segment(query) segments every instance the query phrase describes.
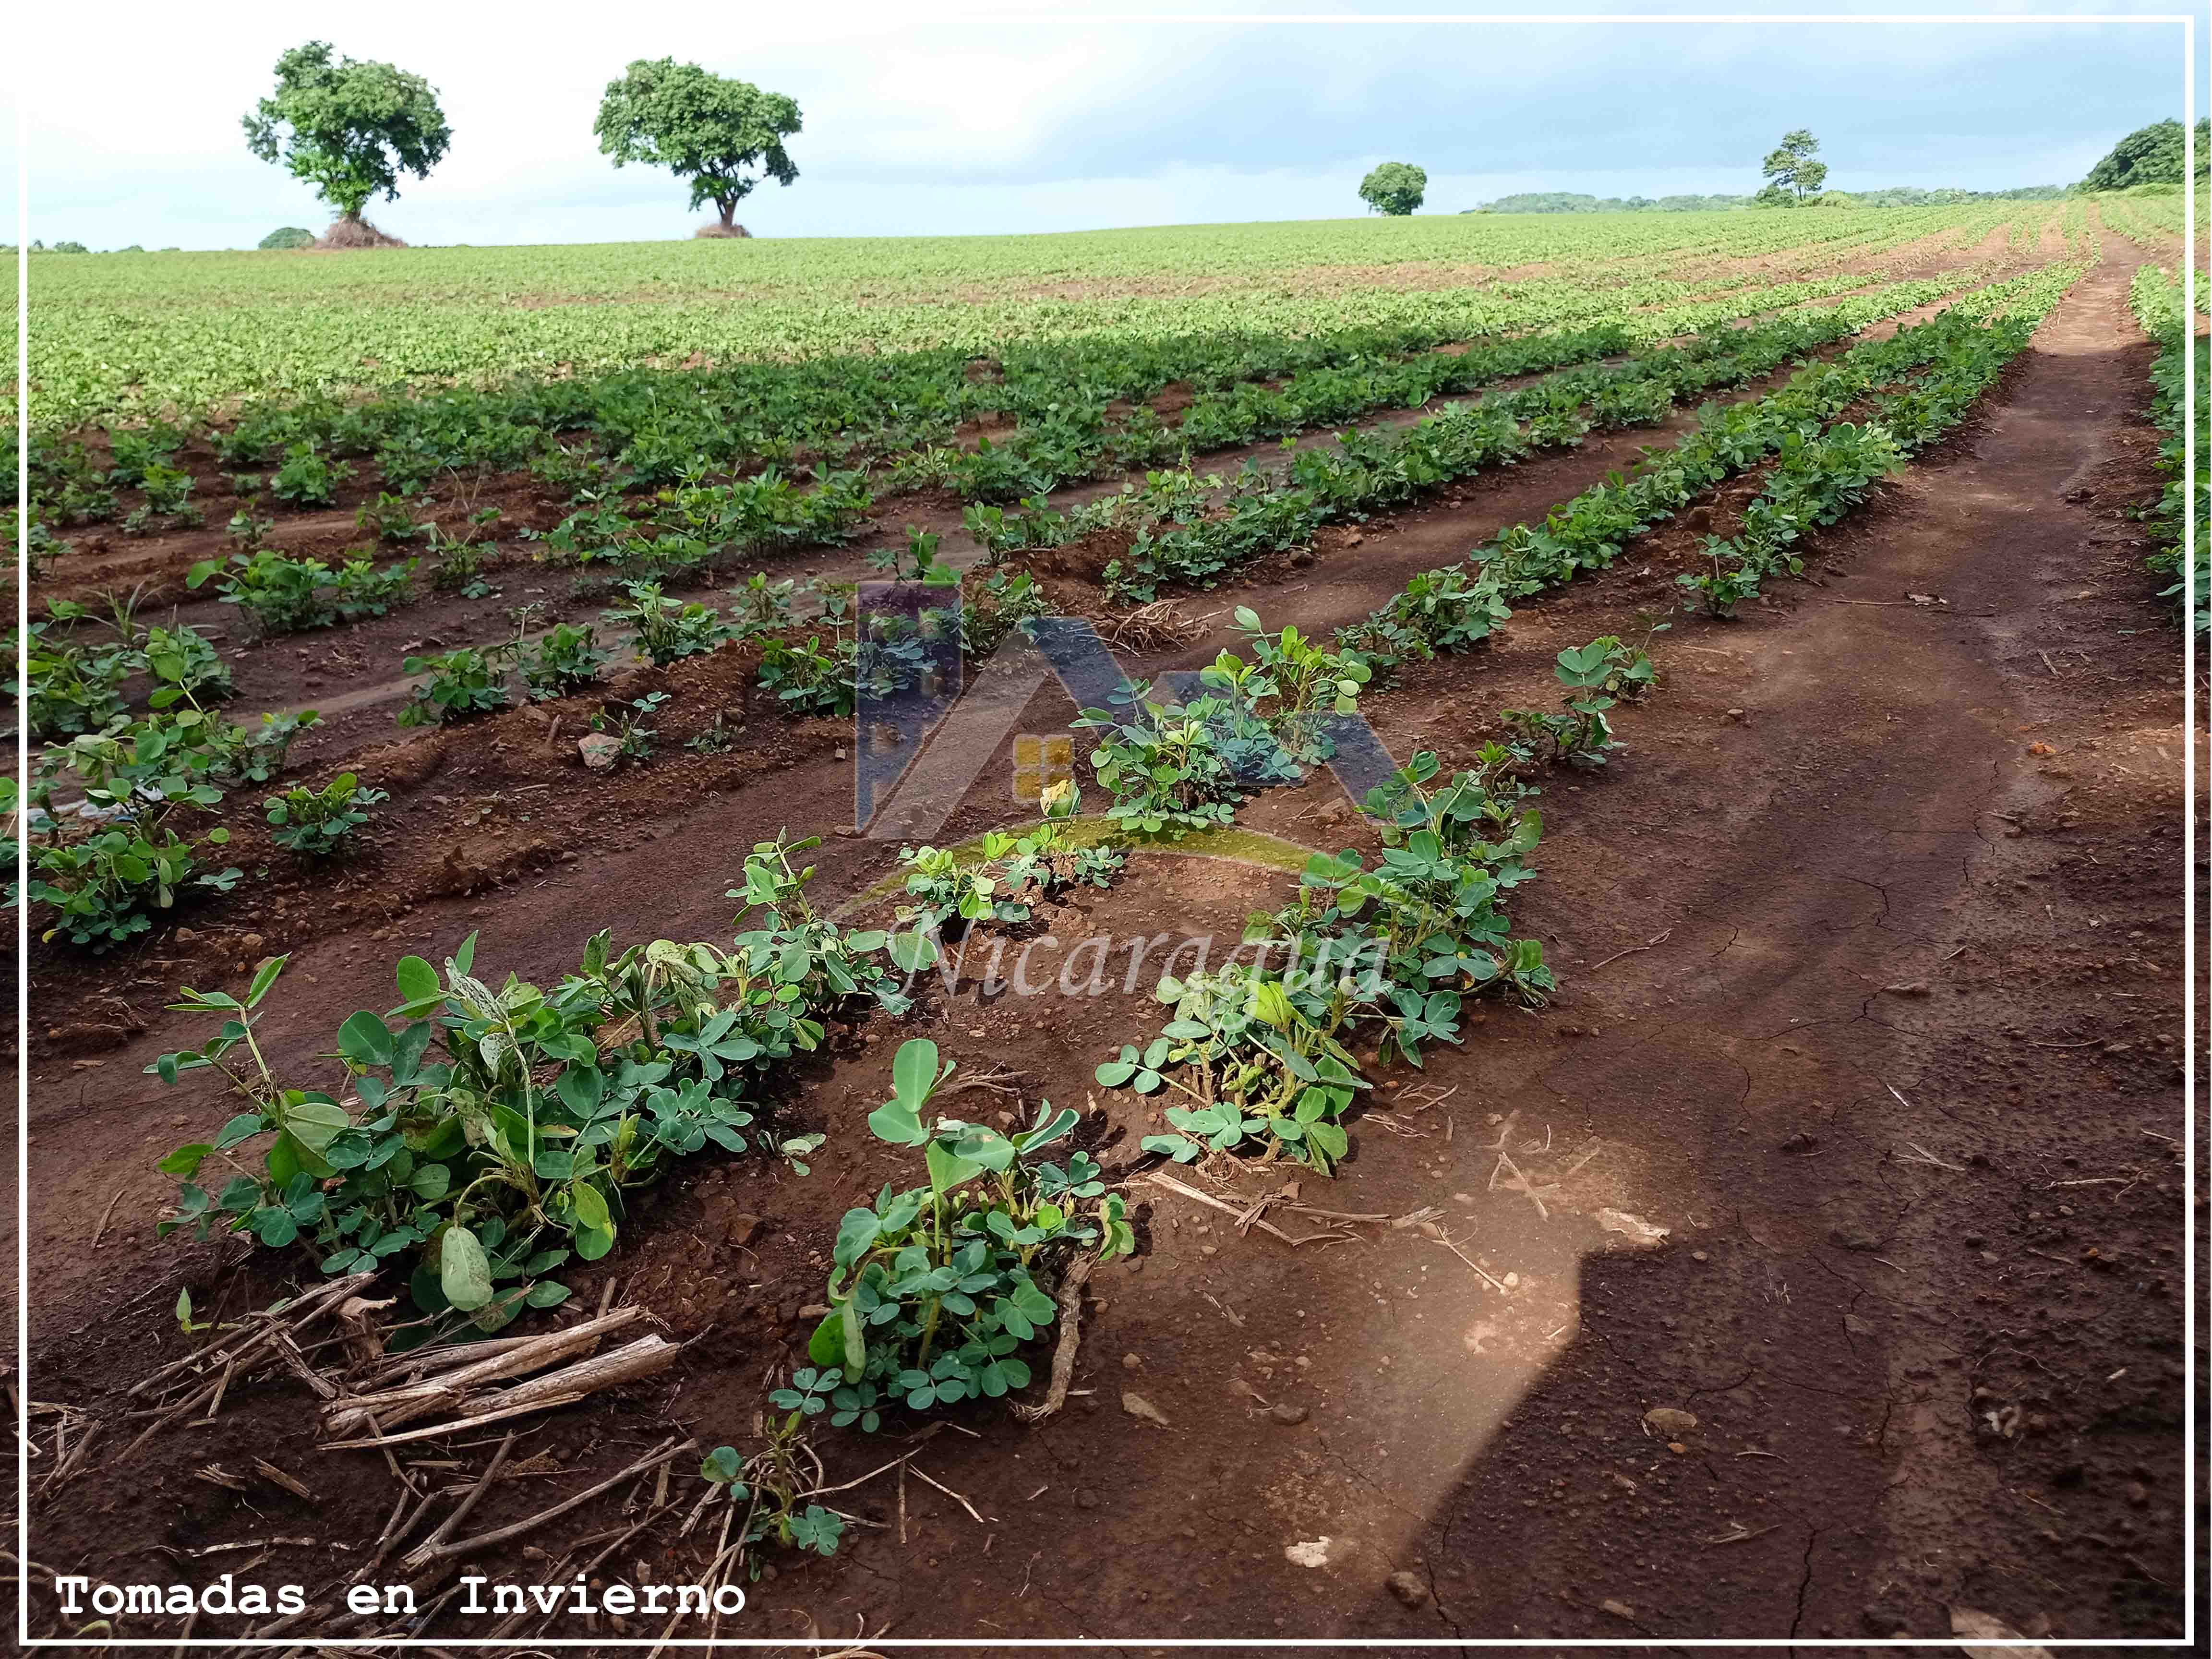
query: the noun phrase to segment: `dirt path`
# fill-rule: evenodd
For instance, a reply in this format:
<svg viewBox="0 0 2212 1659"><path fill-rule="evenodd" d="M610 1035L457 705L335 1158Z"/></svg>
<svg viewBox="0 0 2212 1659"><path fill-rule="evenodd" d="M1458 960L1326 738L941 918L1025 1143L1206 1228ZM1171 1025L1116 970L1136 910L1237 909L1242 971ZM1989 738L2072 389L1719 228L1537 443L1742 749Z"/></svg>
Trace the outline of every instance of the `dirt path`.
<svg viewBox="0 0 2212 1659"><path fill-rule="evenodd" d="M2173 650L2119 507L2142 489L2143 352L2124 313L2126 268L2102 268L2057 310L1988 419L1817 546L1824 580L1733 628L1682 619L1658 644L1667 689L1623 722L1632 750L1598 781L1550 783L1542 880L1521 892L1516 920L1545 936L1566 989L1540 1014L1494 1008L1359 1126L1358 1159L1320 1204L1399 1216L1431 1206L1454 1250L1416 1228L1292 1251L1148 1185L1145 1255L1097 1275L1071 1411L1033 1430L994 1415L932 1441L926 1465L987 1518L915 1488L902 1547L881 1482L855 1502L885 1529L759 1589L750 1636L892 1626L897 1637L1224 1636L1943 1635L1949 1604L1980 1606L2031 1633L2141 1637L2178 1629L2179 1341L2170 1241L2183 1199L2162 1135L2177 1135L2178 926ZM838 1133L806 1184L754 1168L687 1176L647 1202L619 1268L684 1333L720 1322L683 1383L681 1415L711 1438L737 1437L819 1279L820 1218L891 1175L857 1133L896 1045L854 1043L808 1077L807 1110ZM143 1159L182 1136L133 1075L165 1030L74 1075L55 1060L37 1067L39 1324L63 1398L157 1329L179 1274L218 1277L212 1254L153 1242L138 1204ZM843 778L801 767L787 788L715 803L479 915L450 905L408 922L416 949L482 921L482 961L544 973L592 917L649 893L652 930L678 938L726 932L723 865L758 833L837 822ZM1630 562L1525 611L1498 651L1451 663L1376 702L1385 741L1462 754L1482 738L1479 713L1540 694L1556 643L1626 628L1655 589ZM1047 1009L957 998L925 1024L963 1061L1014 1063L1057 1099L1086 1103L1090 1066L1149 1006L1142 992ZM173 1469L140 1492L72 1501L40 1559L132 1560L153 1541L240 1536L258 1520ZM1227 930L1275 896L1267 876L1165 856L1054 926L1070 933ZM287 1057L327 1043L331 1011L377 1004L386 953L355 933L303 952L301 993L265 1028ZM264 1413L210 1429L193 1455L310 1455L278 1397ZM1348 816L1319 787L1254 803L1254 825L1320 841ZM128 1218L96 1255L82 1249L86 1218L121 1180ZM824 887L848 886L879 848L843 842L824 849ZM587 1444L643 1430L599 1405L573 1418ZM839 1443L840 1480L894 1454ZM734 1211L769 1218L751 1249L732 1249ZM1160 1409L1164 1429L1123 1414L1125 1389ZM1269 616L1327 605L1288 586ZM390 1501L365 1458L363 1513ZM1698 1418L1646 1431L1654 1407Z"/></svg>

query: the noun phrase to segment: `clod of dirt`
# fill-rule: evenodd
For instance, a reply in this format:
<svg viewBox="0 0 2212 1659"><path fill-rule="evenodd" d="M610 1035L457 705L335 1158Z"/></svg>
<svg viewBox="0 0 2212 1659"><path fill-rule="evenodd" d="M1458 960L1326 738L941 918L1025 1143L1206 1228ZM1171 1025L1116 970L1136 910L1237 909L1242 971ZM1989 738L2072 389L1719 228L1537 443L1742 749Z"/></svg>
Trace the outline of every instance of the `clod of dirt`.
<svg viewBox="0 0 2212 1659"><path fill-rule="evenodd" d="M1315 1540L1294 1542L1285 1548L1285 1557L1293 1565L1311 1568L1323 1567L1328 1565L1329 1547L1333 1541L1329 1536L1324 1535Z"/></svg>
<svg viewBox="0 0 2212 1659"><path fill-rule="evenodd" d="M1673 1439L1686 1434L1697 1427L1698 1420L1693 1413L1676 1408L1657 1407L1648 1411L1644 1417L1644 1423L1655 1431Z"/></svg>
<svg viewBox="0 0 2212 1659"><path fill-rule="evenodd" d="M1269 1414L1274 1422L1288 1426L1294 1426L1304 1423L1310 1414L1305 1407L1287 1403L1278 1403L1271 1408Z"/></svg>
<svg viewBox="0 0 2212 1659"><path fill-rule="evenodd" d="M1128 1415L1164 1428L1171 1426L1168 1419L1159 1410L1143 1397L1131 1391L1124 1390L1121 1395L1122 1411Z"/></svg>
<svg viewBox="0 0 2212 1659"><path fill-rule="evenodd" d="M609 733L590 732L579 738L577 744L578 753L586 769L594 771L605 771L613 768L620 756L620 743L617 738Z"/></svg>
<svg viewBox="0 0 2212 1659"><path fill-rule="evenodd" d="M1386 1581L1386 1585L1392 1595L1408 1608L1419 1608L1429 1600L1429 1589L1425 1580L1419 1575L1408 1570L1393 1573Z"/></svg>
<svg viewBox="0 0 2212 1659"><path fill-rule="evenodd" d="M2018 1645L1983 1647L1972 1650L1977 1656L1988 1656L1988 1659L2050 1659L2046 1648L2027 1642L2021 1633L1990 1614L1969 1607L1954 1607L1949 1610L1953 1636L1962 1641L2009 1642Z"/></svg>
<svg viewBox="0 0 2212 1659"><path fill-rule="evenodd" d="M1635 1616L1633 1609L1629 1605L1613 1598L1607 1598L1599 1604L1603 1611L1622 1620L1633 1621Z"/></svg>
<svg viewBox="0 0 2212 1659"><path fill-rule="evenodd" d="M1140 1356L1132 1352L1123 1353L1121 1363L1125 1370L1132 1371L1140 1370L1144 1365Z"/></svg>
<svg viewBox="0 0 2212 1659"><path fill-rule="evenodd" d="M1816 1150L1820 1143L1818 1136L1805 1131L1798 1131L1781 1142L1778 1149L1784 1152L1803 1153Z"/></svg>
<svg viewBox="0 0 2212 1659"><path fill-rule="evenodd" d="M1649 1221L1631 1212L1607 1207L1597 1212L1595 1218L1604 1231L1622 1236L1637 1246L1649 1248L1658 1246L1669 1236L1670 1229Z"/></svg>

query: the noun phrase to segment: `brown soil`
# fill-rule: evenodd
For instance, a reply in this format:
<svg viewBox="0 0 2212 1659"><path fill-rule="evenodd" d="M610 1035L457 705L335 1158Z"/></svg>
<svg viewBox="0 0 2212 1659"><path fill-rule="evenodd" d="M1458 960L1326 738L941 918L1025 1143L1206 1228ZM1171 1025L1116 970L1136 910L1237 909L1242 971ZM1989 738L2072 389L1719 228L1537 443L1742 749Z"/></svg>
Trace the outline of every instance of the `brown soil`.
<svg viewBox="0 0 2212 1659"><path fill-rule="evenodd" d="M1630 749L1601 775L1547 779L1541 878L1516 895L1516 927L1544 938L1564 987L1549 1009L1476 1011L1461 1047L1386 1079L1341 1180L1304 1191L1324 1208L1399 1216L1431 1207L1455 1250L1414 1227L1291 1249L1141 1181L1141 1254L1094 1277L1070 1410L1029 1428L997 1409L955 1413L915 1464L975 1505L883 1478L840 1499L877 1524L829 1562L787 1557L727 1633L746 1638L1948 1638L1951 1606L1983 1607L2032 1637L2171 1638L2180 1631L2181 1429L2179 719L2174 651L2126 510L2154 495L2143 349L2125 312L2126 267L2103 267L2063 303L1981 418L1813 544L1809 576L1732 625L1680 616L1654 643L1662 688L1620 721ZM750 841L850 817L836 733L747 722L748 747L583 787L528 711L407 746L378 763L408 787L397 845L343 884L301 883L194 967L233 985L255 954L297 949L263 1034L278 1069L307 1070L350 1011L389 1004L391 959L481 932L480 967L549 983L596 925L629 937L722 938L738 854ZM1150 1110L1091 1081L1091 1067L1158 1011L1116 974L1099 997L1046 1002L939 988L913 1022L845 1030L793 1078L780 1121L831 1134L804 1180L762 1159L702 1160L635 1207L617 1254L574 1281L585 1305L612 1279L697 1345L659 1382L556 1414L516 1443L558 1462L488 1493L471 1527L511 1521L619 1466L676 1423L708 1443L746 1442L763 1376L793 1357L839 1212L903 1170L862 1128L901 1037L929 1034L965 1066L1014 1067L1028 1094L1079 1105L1101 1161L1127 1170ZM272 1254L154 1240L161 1153L223 1115L209 1091L163 1091L139 1068L195 1030L157 1008L184 969L173 933L125 968L38 966L38 1007L122 999L32 1060L33 1397L112 1412L127 1382L182 1349L169 1309L181 1286L220 1316L267 1303L283 1281ZM187 1552L272 1539L253 1576L317 1588L381 1528L399 1489L374 1454L316 1451L305 1390L266 1378L235 1389L218 1418L46 1494L33 1509L31 1555L46 1571L200 1583L245 1557ZM1693 542L1686 523L1648 538L1613 571L1526 606L1488 650L1420 670L1371 702L1385 743L1464 758L1504 708L1549 702L1553 653L1666 606ZM1310 630L1363 613L1481 521L1524 517L1609 465L1601 444L1346 537L1237 592ZM1235 933L1288 878L1168 852L1030 927L1034 980L1085 974L1079 939ZM1328 780L1250 802L1243 823L1319 846L1364 834ZM687 723L751 696L738 653L667 675ZM824 895L854 893L890 866L891 845L833 836L816 855ZM609 1576L696 1570L704 1542L668 1527ZM317 1501L194 1478L259 1457L307 1479ZM823 1431L833 1483L905 1450ZM520 1545L471 1570L526 1581L552 1565ZM460 1484L489 1444L422 1453ZM447 849L498 895L440 886ZM1039 693L1025 730L1066 721L1058 692ZM565 1619L551 1637L658 1635ZM449 1616L416 1633L463 1643L486 1632ZM137 1618L117 1635L174 1638L179 1621ZM614 1524L612 1498L583 1512L578 1533ZM978 798L948 834L1004 816ZM1165 1428L1124 1413L1125 1389L1158 1409ZM67 1633L41 1592L33 1632ZM1249 1196L1281 1175L1224 1171ZM1655 1407L1698 1419L1653 1434Z"/></svg>
<svg viewBox="0 0 2212 1659"><path fill-rule="evenodd" d="M407 246L405 242L382 231L362 218L343 216L331 223L313 246L315 251L341 251Z"/></svg>

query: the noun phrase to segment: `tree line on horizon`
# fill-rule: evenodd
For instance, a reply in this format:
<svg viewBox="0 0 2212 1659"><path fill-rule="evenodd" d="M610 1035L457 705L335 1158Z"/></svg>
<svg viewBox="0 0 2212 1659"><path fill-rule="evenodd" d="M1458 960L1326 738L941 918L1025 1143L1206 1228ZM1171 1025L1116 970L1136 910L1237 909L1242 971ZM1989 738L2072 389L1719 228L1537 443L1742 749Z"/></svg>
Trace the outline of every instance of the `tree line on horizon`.
<svg viewBox="0 0 2212 1659"><path fill-rule="evenodd" d="M1985 201L2056 200L2076 194L2136 191L2164 193L2181 189L2187 156L2183 122L2171 118L2148 125L2124 137L2076 185L2028 186L1991 191L1898 186L1844 193L1824 189L1827 166L1816 159L1819 143L1806 129L1790 132L1761 166L1768 184L1755 194L1612 198L1565 191L1528 192L1510 195L1463 211L1469 213L1561 213L1727 210L1816 205L1876 207L1940 205ZM2212 118L2197 123L2195 175L2201 186L2212 168Z"/></svg>

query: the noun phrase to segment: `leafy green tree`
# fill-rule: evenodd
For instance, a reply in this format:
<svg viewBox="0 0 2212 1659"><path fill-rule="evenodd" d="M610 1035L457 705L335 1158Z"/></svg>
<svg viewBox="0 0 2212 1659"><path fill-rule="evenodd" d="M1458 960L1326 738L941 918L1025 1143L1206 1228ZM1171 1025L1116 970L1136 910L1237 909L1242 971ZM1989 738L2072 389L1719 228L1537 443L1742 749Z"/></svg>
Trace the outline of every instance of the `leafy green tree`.
<svg viewBox="0 0 2212 1659"><path fill-rule="evenodd" d="M1423 204L1427 179L1425 171L1418 166L1400 162L1384 162L1370 171L1362 181L1358 193L1371 210L1392 216L1409 216Z"/></svg>
<svg viewBox="0 0 2212 1659"><path fill-rule="evenodd" d="M300 227L283 227L271 232L258 244L260 250L294 250L312 245L315 239L313 232Z"/></svg>
<svg viewBox="0 0 2212 1659"><path fill-rule="evenodd" d="M1808 130L1791 131L1784 136L1779 147L1769 154L1762 166L1762 173L1770 182L1761 196L1785 192L1799 204L1820 192L1827 172L1826 164L1814 159L1820 143Z"/></svg>
<svg viewBox="0 0 2212 1659"><path fill-rule="evenodd" d="M799 176L783 141L801 131L801 112L793 99L668 58L632 61L623 77L607 86L593 129L602 149L619 167L630 161L665 167L691 184L690 208L714 202L725 230L732 229L737 204L768 176L787 186Z"/></svg>
<svg viewBox="0 0 2212 1659"><path fill-rule="evenodd" d="M2124 190L2147 184L2181 185L2185 161L2184 126L2179 120L2169 119L2146 125L2120 140L2086 177L2081 188L2093 191ZM2212 120L2201 120L2197 123L2196 169L2198 179L2206 178L2212 159Z"/></svg>
<svg viewBox="0 0 2212 1659"><path fill-rule="evenodd" d="M283 53L276 64L276 89L241 121L249 148L258 159L281 164L314 189L346 220L358 223L367 203L379 192L393 200L402 172L422 178L444 157L452 138L434 90L425 80L387 64L335 58L329 43L312 41Z"/></svg>

